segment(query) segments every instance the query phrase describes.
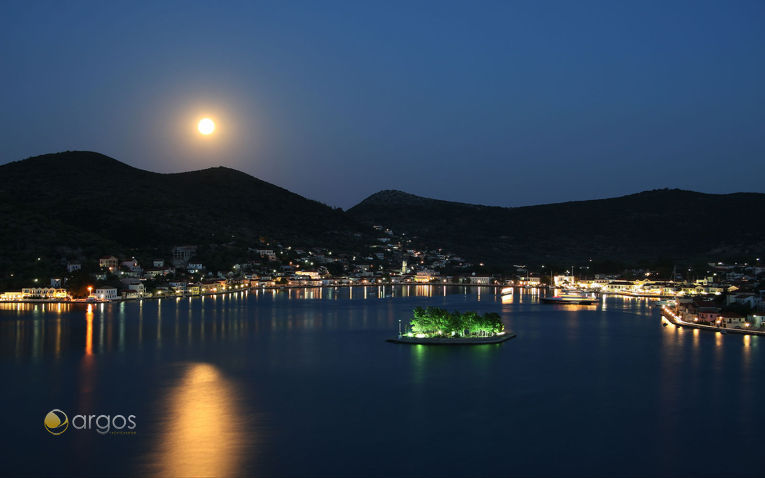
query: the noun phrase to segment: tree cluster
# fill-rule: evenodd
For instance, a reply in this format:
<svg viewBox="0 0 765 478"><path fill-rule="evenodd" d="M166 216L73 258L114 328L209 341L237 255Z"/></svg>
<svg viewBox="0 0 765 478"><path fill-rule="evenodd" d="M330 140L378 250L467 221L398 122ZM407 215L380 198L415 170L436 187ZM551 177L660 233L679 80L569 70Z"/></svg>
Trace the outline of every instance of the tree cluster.
<svg viewBox="0 0 765 478"><path fill-rule="evenodd" d="M476 335L483 336L496 334L504 330L504 326L499 315L495 313L488 313L481 315L475 312L467 312L461 313L457 311L452 312L436 307L423 308L418 306L413 312L413 317L410 322L411 331L415 334L451 336L459 336Z"/></svg>

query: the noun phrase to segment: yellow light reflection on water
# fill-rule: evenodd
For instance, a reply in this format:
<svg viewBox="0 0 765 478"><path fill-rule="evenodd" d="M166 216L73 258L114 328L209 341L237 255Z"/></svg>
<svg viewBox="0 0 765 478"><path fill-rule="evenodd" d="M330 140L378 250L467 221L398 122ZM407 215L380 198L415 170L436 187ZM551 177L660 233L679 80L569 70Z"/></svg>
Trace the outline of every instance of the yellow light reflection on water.
<svg viewBox="0 0 765 478"><path fill-rule="evenodd" d="M62 336L62 327L61 322L62 320L59 316L56 320L56 323L54 347L54 357L59 358L61 354Z"/></svg>
<svg viewBox="0 0 765 478"><path fill-rule="evenodd" d="M742 352L743 358L743 368L748 372L750 365L752 349L752 336L747 334L743 336L743 348Z"/></svg>
<svg viewBox="0 0 765 478"><path fill-rule="evenodd" d="M149 458L149 470L161 476L232 476L240 473L245 451L252 452L253 430L248 427L244 414L236 400L238 394L234 387L214 366L207 364L192 364L188 369L178 385L170 390L166 397L166 413L160 423L160 431L157 445Z"/></svg>
<svg viewBox="0 0 765 478"><path fill-rule="evenodd" d="M693 332L693 345L694 349L698 349L700 342L700 335L701 331L698 329L694 329Z"/></svg>
<svg viewBox="0 0 765 478"><path fill-rule="evenodd" d="M86 314L86 338L85 351L86 355L93 355L93 321L94 315L92 305L88 303Z"/></svg>

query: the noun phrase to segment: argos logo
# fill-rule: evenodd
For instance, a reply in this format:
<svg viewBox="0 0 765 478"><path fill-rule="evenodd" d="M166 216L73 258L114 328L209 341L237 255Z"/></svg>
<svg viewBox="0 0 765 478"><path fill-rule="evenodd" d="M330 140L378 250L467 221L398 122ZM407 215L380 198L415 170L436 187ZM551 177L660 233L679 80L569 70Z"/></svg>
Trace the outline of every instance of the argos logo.
<svg viewBox="0 0 765 478"><path fill-rule="evenodd" d="M73 416L71 422L71 427L77 430L93 430L102 435L110 434L115 435L135 435L135 430L137 426L136 419L136 415L125 415L119 414L115 415L97 414L79 414ZM66 413L59 409L54 409L47 413L44 419L44 427L50 433L57 436L62 434L69 428L70 422Z"/></svg>
<svg viewBox="0 0 765 478"><path fill-rule="evenodd" d="M62 411L58 409L53 409L45 416L44 425L46 430L53 435L60 435L65 432L68 428L69 423L67 415Z"/></svg>

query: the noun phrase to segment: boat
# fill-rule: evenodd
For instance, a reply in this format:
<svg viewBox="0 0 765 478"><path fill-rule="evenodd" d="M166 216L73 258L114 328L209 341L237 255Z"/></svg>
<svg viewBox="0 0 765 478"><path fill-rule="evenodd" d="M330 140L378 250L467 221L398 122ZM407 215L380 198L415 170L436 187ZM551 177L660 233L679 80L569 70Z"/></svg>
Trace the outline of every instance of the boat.
<svg viewBox="0 0 765 478"><path fill-rule="evenodd" d="M513 294L514 290L514 288L512 287L505 287L501 289L501 295L508 295Z"/></svg>
<svg viewBox="0 0 765 478"><path fill-rule="evenodd" d="M666 300L657 300L654 304L653 303L654 307L673 306L676 305L676 301L672 299L668 299Z"/></svg>
<svg viewBox="0 0 765 478"><path fill-rule="evenodd" d="M568 290L558 295L543 297L539 299L544 303L565 304L591 305L598 303L598 298L593 296L587 295L580 291Z"/></svg>

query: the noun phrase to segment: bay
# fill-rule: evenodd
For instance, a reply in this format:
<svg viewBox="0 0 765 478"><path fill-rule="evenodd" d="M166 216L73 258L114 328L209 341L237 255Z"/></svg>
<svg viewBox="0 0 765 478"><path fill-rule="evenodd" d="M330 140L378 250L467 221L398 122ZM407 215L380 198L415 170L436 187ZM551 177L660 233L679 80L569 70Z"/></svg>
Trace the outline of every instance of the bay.
<svg viewBox="0 0 765 478"><path fill-rule="evenodd" d="M322 289L256 290L216 296L92 305L0 304L0 377L2 384L3 474L25 475L302 476L679 476L760 475L761 427L765 422L762 338L715 334L663 326L650 300L607 296L596 306L540 305L537 292L520 289L503 299L495 289L451 286L390 286ZM415 307L432 305L460 311L497 312L518 337L498 346L411 346L386 343ZM52 408L66 412L70 427L58 437L50 435L42 421ZM110 415L108 433L74 427L75 415ZM112 418L135 415L136 430L116 430Z"/></svg>

